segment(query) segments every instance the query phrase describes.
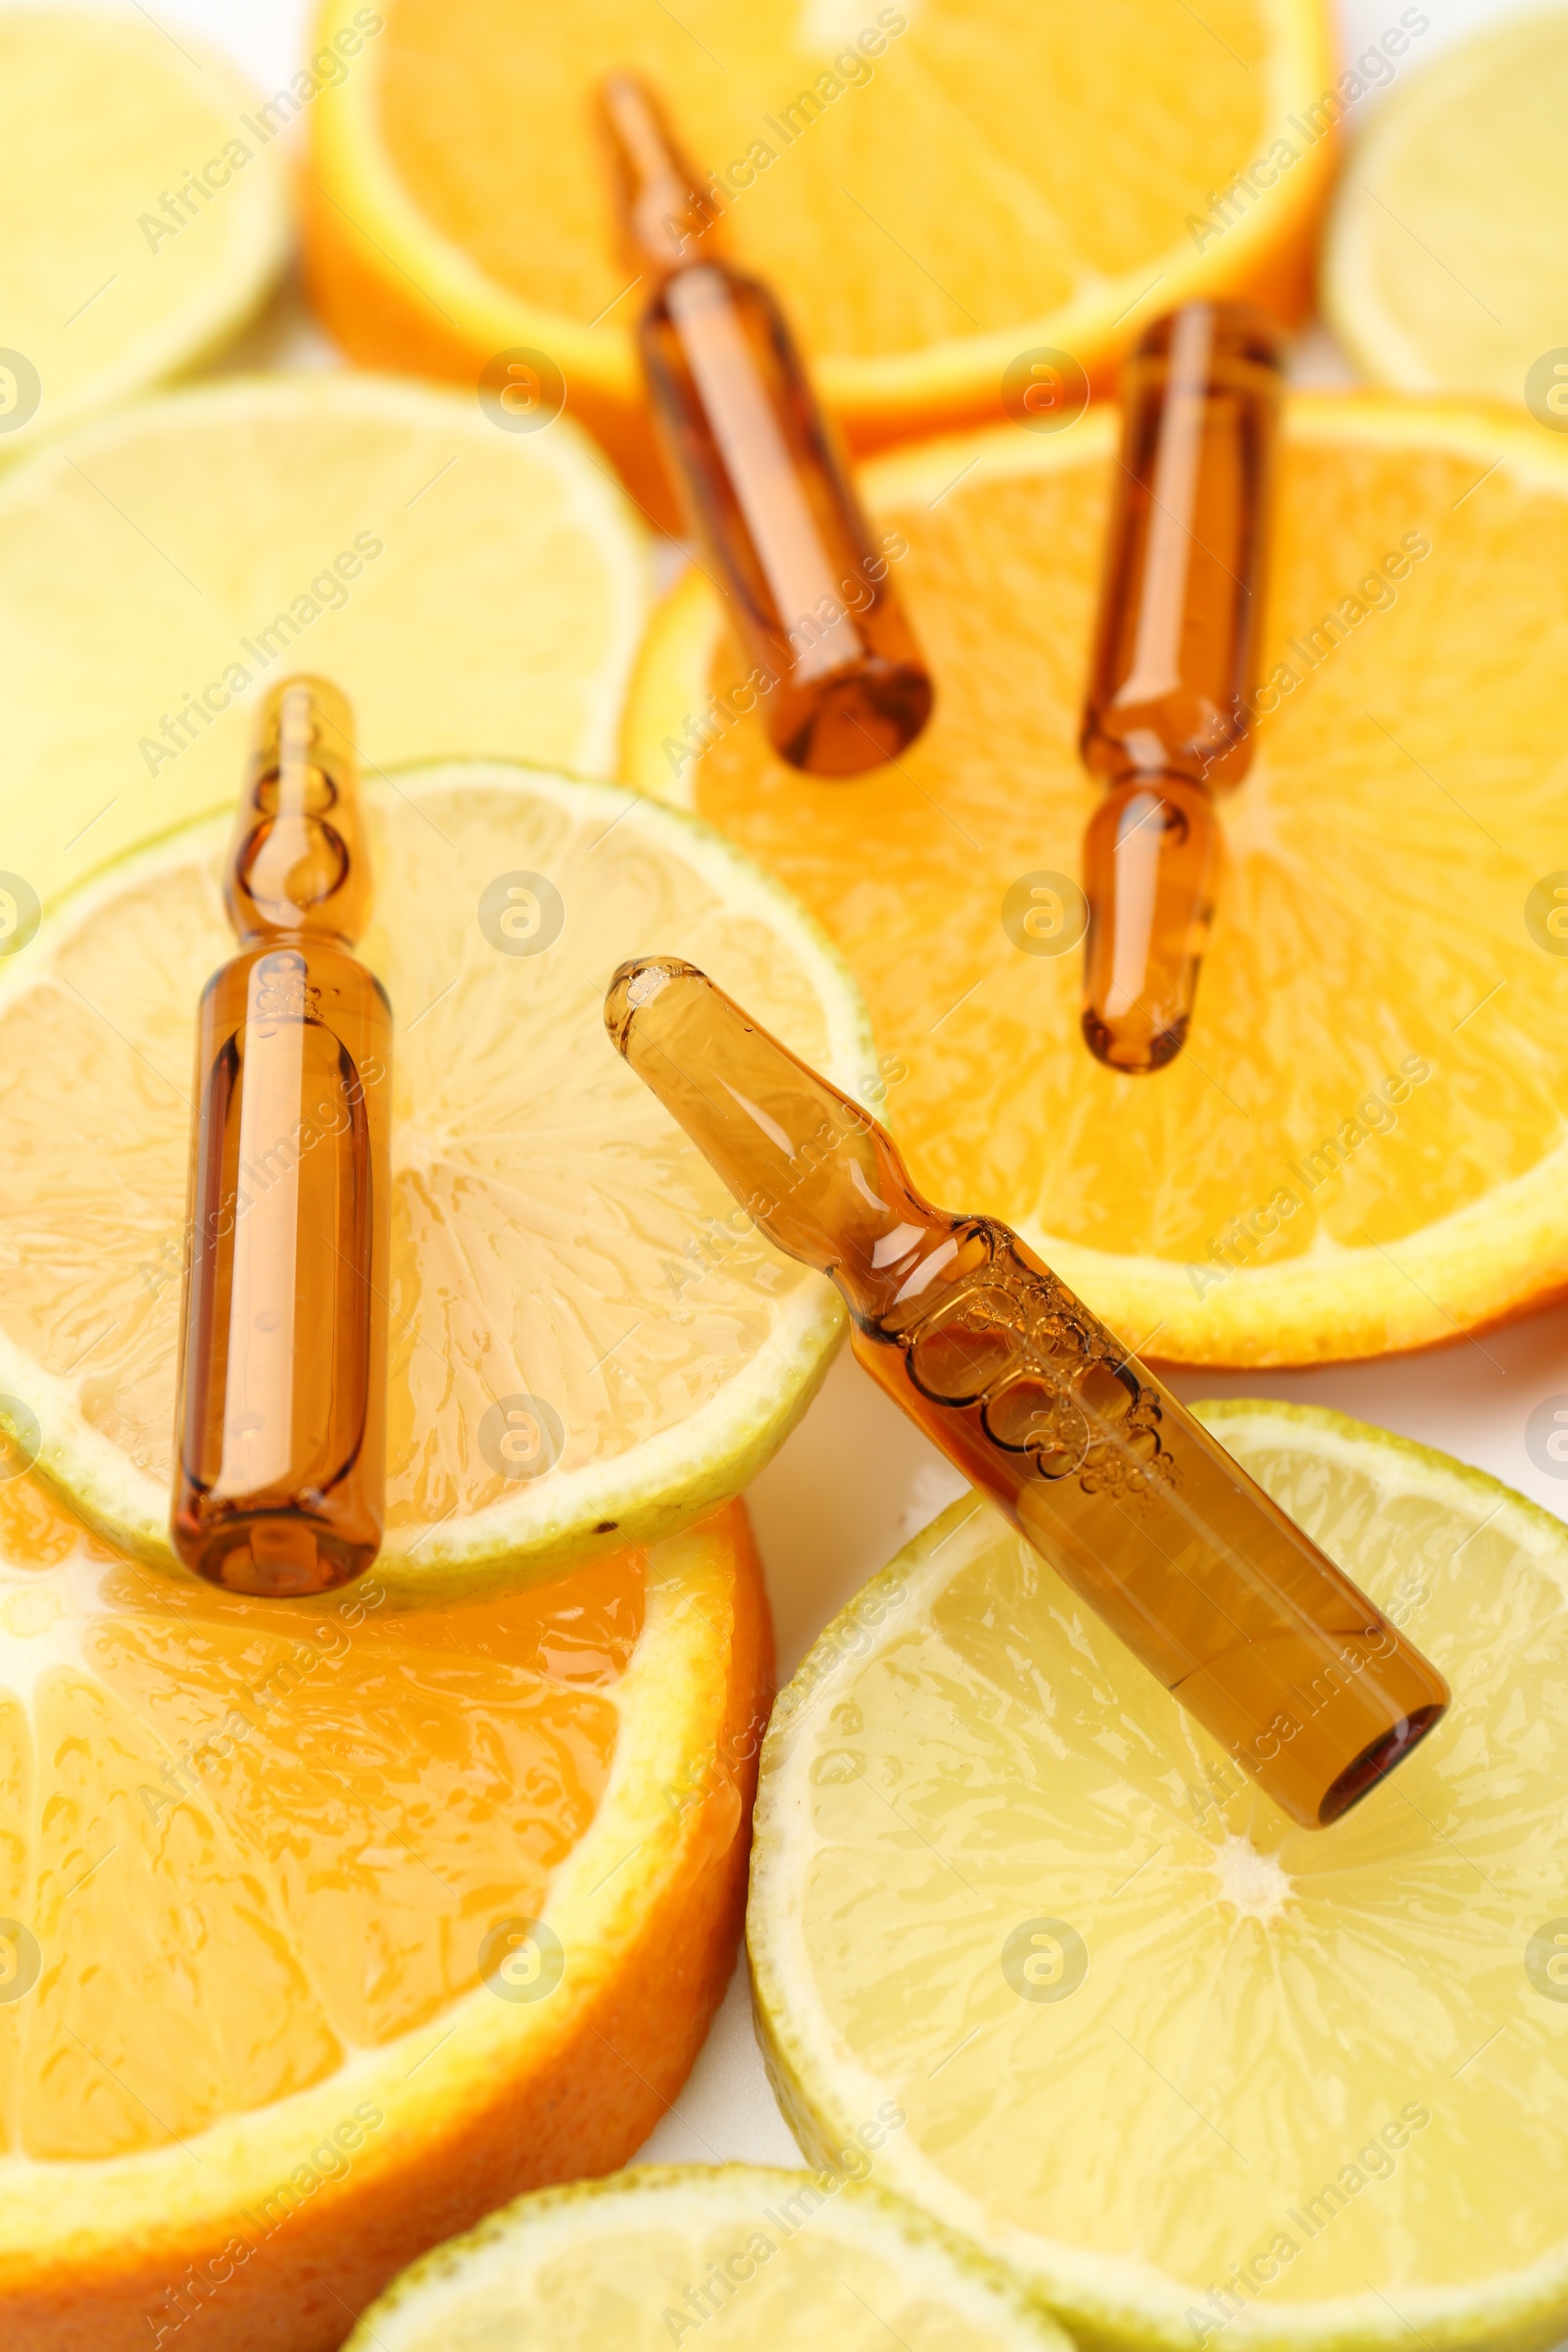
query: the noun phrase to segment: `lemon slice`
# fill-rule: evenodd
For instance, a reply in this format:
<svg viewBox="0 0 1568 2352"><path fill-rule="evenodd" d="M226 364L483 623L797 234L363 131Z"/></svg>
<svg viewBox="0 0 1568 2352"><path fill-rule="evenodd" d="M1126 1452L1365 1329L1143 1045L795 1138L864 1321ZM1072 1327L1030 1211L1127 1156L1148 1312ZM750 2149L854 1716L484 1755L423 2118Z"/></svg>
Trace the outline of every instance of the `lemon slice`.
<svg viewBox="0 0 1568 2352"><path fill-rule="evenodd" d="M613 773L615 728L650 592L647 532L588 438L564 419L531 436L498 431L471 397L343 372L229 380L149 400L83 428L0 484L0 611L8 757L0 863L41 900L158 831L231 800L245 767L255 701L290 669L331 676L355 703L363 755L377 766L441 755L513 755L589 774Z"/></svg>
<svg viewBox="0 0 1568 2352"><path fill-rule="evenodd" d="M1479 392L1517 406L1527 400L1541 422L1559 432L1568 426L1568 318L1560 289L1568 263L1568 215L1561 199L1561 126L1568 102L1568 19L1555 10L1514 14L1481 27L1393 92L1352 153L1334 211L1324 254L1323 302L1337 332L1370 376L1408 390Z"/></svg>
<svg viewBox="0 0 1568 2352"><path fill-rule="evenodd" d="M265 114L260 98L221 57L182 29L177 39L143 13L8 9L0 17L0 214L8 224L0 270L0 457L10 456L85 412L113 404L193 365L236 331L261 300L282 264L287 238L286 175L276 138L285 117Z"/></svg>
<svg viewBox="0 0 1568 2352"><path fill-rule="evenodd" d="M1568 2136L1568 1532L1504 1487L1443 1456L1329 1412L1257 1402L1198 1408L1250 1472L1376 1597L1452 1680L1453 1710L1421 1750L1331 1832L1294 1830L1003 1521L971 1496L952 1505L829 1628L779 1702L764 1754L748 1927L760 2027L785 2105L806 2147L822 2155L889 2098L909 2117L883 2155L881 2180L1013 2265L1090 2344L1147 2352L1223 2343L1267 2352L1432 2345L1516 2352L1556 2342L1568 2325L1568 2236L1560 2192Z"/></svg>
<svg viewBox="0 0 1568 2352"><path fill-rule="evenodd" d="M395 1014L388 1530L379 1572L398 1591L531 1576L605 1542L664 1534L750 1480L805 1406L844 1329L836 1292L758 1239L707 1164L611 1047L602 1024L603 993L617 962L643 951L688 954L815 1064L864 1098L879 1088L861 1004L831 949L787 896L707 829L623 789L477 760L410 769L367 789L376 914L361 951L386 983ZM195 1008L206 976L236 950L219 896L229 820L220 816L157 843L58 903L27 947L0 966L0 1386L36 1420L38 1466L91 1521L144 1555L166 1559ZM278 1166L310 1142L278 1138Z"/></svg>
<svg viewBox="0 0 1568 2352"><path fill-rule="evenodd" d="M220 2341L326 2352L409 2257L521 2189L625 2161L677 2094L729 1977L739 1932L757 1732L771 1685L771 1639L760 1568L741 1504L658 1546L612 1549L539 1591L400 1609L375 1575L311 1605L242 1598L131 1562L75 1524L31 1477L0 1481L0 2334L8 2348L166 2346L210 2303Z"/></svg>
<svg viewBox="0 0 1568 2352"><path fill-rule="evenodd" d="M612 2179L525 2197L410 2269L364 2317L345 2352L497 2352L538 2342L556 2352L663 2352L719 2320L723 2339L755 2352L815 2352L826 2338L837 2352L882 2352L897 2344L917 2352L1072 2352L1064 2334L998 2272L927 2219L858 2177L872 2163L856 2140L850 2173L832 2169L813 2175L746 2166L636 2168ZM881 2145L889 2125L867 2118L867 2142Z"/></svg>

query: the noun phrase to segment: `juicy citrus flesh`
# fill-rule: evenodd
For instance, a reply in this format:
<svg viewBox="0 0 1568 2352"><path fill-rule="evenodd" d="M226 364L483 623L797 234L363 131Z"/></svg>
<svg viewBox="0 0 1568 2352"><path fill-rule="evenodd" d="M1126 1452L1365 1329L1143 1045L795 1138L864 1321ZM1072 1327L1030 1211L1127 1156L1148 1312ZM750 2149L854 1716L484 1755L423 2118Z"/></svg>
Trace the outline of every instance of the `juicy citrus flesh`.
<svg viewBox="0 0 1568 2352"><path fill-rule="evenodd" d="M1373 378L1412 389L1484 393L1517 407L1535 362L1562 347L1567 327L1556 290L1568 262L1568 231L1559 200L1559 125L1568 96L1568 29L1556 11L1516 16L1464 40L1392 96L1357 151L1333 218L1325 259L1324 296L1338 333ZM1544 391L1561 388L1548 368Z"/></svg>
<svg viewBox="0 0 1568 2352"><path fill-rule="evenodd" d="M0 386L0 455L11 457L75 415L123 397L193 363L244 319L282 264L285 241L285 183L279 155L241 118L257 100L224 60L128 14L23 8L0 18L0 203L13 225L0 266L0 304L6 318L5 381Z"/></svg>
<svg viewBox="0 0 1568 2352"><path fill-rule="evenodd" d="M498 2352L501 2346L547 2338L556 2352L654 2352L738 2304L750 2352L809 2352L828 2327L839 2352L870 2352L891 2342L948 2352L989 2352L992 2346L1068 2352L1065 2336L996 2274L921 2216L854 2177L729 2165L721 2167L637 2168L612 2180L524 2198L413 2269L365 2316L350 2352Z"/></svg>
<svg viewBox="0 0 1568 2352"><path fill-rule="evenodd" d="M1303 293L1301 264L1332 143L1297 139L1273 196L1217 236L1193 232L1215 192L1261 156L1331 78L1325 23L1316 6L1227 0L1199 16L1126 0L1091 23L1007 0L978 20L956 0L879 10L849 0L802 0L770 12L710 0L676 15L603 0L564 19L521 18L502 0L401 0L361 72L315 113L311 262L318 295L336 330L363 356L416 347L453 373L505 344L537 342L564 369L572 395L612 393L628 415L638 393L631 331L643 293L623 257L592 114L596 81L612 67L637 69L669 98L684 146L724 211L734 258L783 289L828 402L871 434L907 410L997 412L1002 368L1026 344L1064 344L1091 369L1132 338L1145 298L1261 273L1287 303ZM1202 107L1173 105L1171 92L1201 85ZM348 13L331 0L323 33Z"/></svg>
<svg viewBox="0 0 1568 2352"><path fill-rule="evenodd" d="M163 828L231 800L247 764L255 701L293 668L325 673L350 696L368 764L459 754L517 755L586 773L609 770L625 682L648 606L647 534L586 439L564 420L532 437L495 430L471 397L344 373L233 380L149 401L80 432L0 486L0 610L12 766L3 861L40 900Z"/></svg>
<svg viewBox="0 0 1568 2352"><path fill-rule="evenodd" d="M1568 1741L1568 1538L1558 1523L1493 1481L1376 1430L1316 1409L1239 1403L1198 1408L1241 1461L1451 1677L1453 1710L1418 1751L1331 1832L1295 1830L1011 1531L972 1496L954 1504L827 1633L779 1703L764 1757L749 1930L761 2025L788 2107L808 2148L828 2145L866 2102L895 2096L910 2121L889 2143L882 2180L1025 2270L1087 2343L1176 2347L1218 2340L1228 2314L1249 2346L1528 2345L1555 2341L1568 2314L1568 2259L1559 2201L1568 2020L1549 1969L1561 1905Z"/></svg>
<svg viewBox="0 0 1568 2352"><path fill-rule="evenodd" d="M1068 302L1086 281L1116 277L1176 241L1202 190L1219 185L1262 130L1271 39L1263 10L1240 0L1221 11L1234 58L1195 20L1161 26L1160 72L1177 87L1200 78L1212 104L1169 120L1152 86L1094 117L1094 135L1106 137L1092 183L1084 176L1085 97L1109 47L1131 59L1150 15L1125 0L1112 25L1040 15L1022 0L1004 0L979 22L954 0L925 0L838 98L805 113L798 154L785 145L783 113L866 24L876 30L876 10L825 0L766 13L710 0L677 22L620 0L602 0L573 18L569 45L542 22L524 26L504 0L400 0L379 75L380 121L393 169L423 213L491 275L544 308L588 322L616 301L630 273L617 251L590 104L596 75L618 64L638 70L671 99L687 148L706 177L759 138L777 149L784 170L764 169L734 202L734 240L747 265L791 293L792 311L810 349L852 355L906 351L970 331L1004 327ZM923 268L854 214L855 197L886 215L891 191L898 194L891 225ZM852 226L858 268L842 258ZM1046 107L1073 126L1063 141Z"/></svg>
<svg viewBox="0 0 1568 2352"><path fill-rule="evenodd" d="M518 766L455 762L368 783L366 799L376 911L361 948L394 1005L387 1573L407 1586L545 1572L613 1533L663 1533L746 1482L803 1407L843 1331L835 1294L750 1230L718 1179L608 1042L603 994L618 961L645 951L686 954L843 1084L872 1084L868 1040L852 984L782 894L701 829L622 788L583 785ZM194 1021L205 977L236 950L220 896L229 822L221 816L172 837L61 904L0 996L0 1054L8 1110L0 1155L0 1248L9 1269L0 1313L0 1386L29 1401L43 1431L42 1469L101 1524L146 1552L167 1557ZM518 1401L545 1436L517 1474L505 1446Z"/></svg>
<svg viewBox="0 0 1568 2352"><path fill-rule="evenodd" d="M24 1919L51 1961L0 2057L0 2146L33 2160L101 2160L160 2147L305 2088L439 2015L478 1982L478 1940L492 1914L542 1915L552 1875L579 1841L603 1800L618 1729L616 1691L642 1627L645 1566L638 1555L615 1551L543 1592L415 1612L392 1610L375 1580L312 1611L234 1599L130 1561L78 1526L31 1481L0 1489L0 1731L6 1758L7 1914Z"/></svg>
<svg viewBox="0 0 1568 2352"><path fill-rule="evenodd" d="M1528 895L1563 865L1558 679L1568 652L1568 445L1475 409L1304 394L1292 403L1282 469L1262 678L1286 664L1297 682L1262 722L1251 773L1220 806L1225 859L1189 1046L1156 1078L1126 1078L1095 1063L1079 1034L1082 949L1028 954L1005 894L1081 873L1081 839L1099 798L1076 754L1114 430L1102 412L1054 439L1003 430L877 461L862 479L879 520L909 545L893 571L938 683L937 715L920 743L851 789L806 779L771 758L759 721L725 724L704 701L738 675L707 583L689 574L656 619L628 713L623 763L649 790L687 798L814 909L862 982L879 1041L907 1066L889 1110L919 1186L939 1203L999 1214L1019 1227L1135 1346L1197 1361L1302 1361L1438 1341L1560 1282L1568 1262L1554 1171L1564 1121L1552 1049L1566 966L1526 928Z"/></svg>
<svg viewBox="0 0 1568 2352"><path fill-rule="evenodd" d="M231 2334L303 2260L324 2226L340 2295L371 2295L410 2250L483 2213L499 2193L624 2160L679 2085L730 1968L752 1767L771 1654L758 1569L741 1505L658 1547L612 1549L541 1591L402 1609L374 1577L311 1606L243 1599L145 1566L101 1542L25 1475L0 1486L0 2155L8 2189L0 2239L0 2304L33 2348L74 2342L59 2308L96 2313L105 2347L143 2341L158 2283L196 2259L199 2279L236 2231L259 2258L224 2298ZM302 2345L339 2342L346 2310L313 2299L291 2312ZM520 1924L542 1955L531 1979L507 1936ZM538 1998L515 1997L547 1971Z"/></svg>

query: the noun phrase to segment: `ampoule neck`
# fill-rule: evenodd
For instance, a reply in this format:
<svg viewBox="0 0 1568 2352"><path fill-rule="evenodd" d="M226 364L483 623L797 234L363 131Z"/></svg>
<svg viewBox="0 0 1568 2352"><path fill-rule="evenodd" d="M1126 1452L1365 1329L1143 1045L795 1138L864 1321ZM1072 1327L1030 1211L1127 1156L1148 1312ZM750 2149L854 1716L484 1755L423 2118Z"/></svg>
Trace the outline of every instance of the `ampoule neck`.
<svg viewBox="0 0 1568 2352"><path fill-rule="evenodd" d="M683 269L719 259L721 242L717 229L721 207L675 138L664 109L643 77L628 70L617 70L604 76L599 93L600 123L608 150L622 241L628 262L657 287Z"/></svg>
<svg viewBox="0 0 1568 2352"><path fill-rule="evenodd" d="M1005 1230L990 1219L926 1209L920 1225L906 1224L887 1235L869 1262L833 1269L834 1279L857 1325L871 1338L904 1340L952 1299L956 1290L963 1291L995 1270Z"/></svg>
<svg viewBox="0 0 1568 2352"><path fill-rule="evenodd" d="M920 1270L957 1222L917 1194L890 1138L865 1106L827 1081L755 1022L701 971L677 957L644 957L619 968L606 998L605 1019L612 1042L701 1150L761 1231L783 1250L833 1279L858 1322L869 1325L921 1294Z"/></svg>
<svg viewBox="0 0 1568 2352"><path fill-rule="evenodd" d="M353 713L346 697L326 679L299 675L276 686L262 706L247 784L241 800L224 880L225 906L241 945L322 942L351 948L368 921L371 900L370 872L360 811Z"/></svg>
<svg viewBox="0 0 1568 2352"><path fill-rule="evenodd" d="M1168 370L1183 387L1202 394L1227 381L1232 369L1262 369L1275 378L1282 378L1286 356L1286 333L1278 320L1262 307L1242 299L1213 298L1191 301L1158 317L1141 336L1125 364L1129 372L1143 366Z"/></svg>

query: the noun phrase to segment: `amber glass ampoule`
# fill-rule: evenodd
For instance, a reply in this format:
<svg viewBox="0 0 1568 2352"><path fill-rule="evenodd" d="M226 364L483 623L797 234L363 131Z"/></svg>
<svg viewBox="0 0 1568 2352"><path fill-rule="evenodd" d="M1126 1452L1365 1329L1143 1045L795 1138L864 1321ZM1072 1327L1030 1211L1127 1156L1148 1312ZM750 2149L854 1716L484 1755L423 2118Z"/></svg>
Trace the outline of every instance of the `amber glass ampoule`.
<svg viewBox="0 0 1568 2352"><path fill-rule="evenodd" d="M936 1210L914 1191L890 1139L872 1117L782 1047L695 968L677 959L644 958L617 971L606 1001L606 1023L617 1048L694 1140L762 1231L782 1250L833 1278L851 1310L853 1348L864 1367L1298 1824L1326 1827L1376 1785L1441 1717L1450 1696L1444 1680L1187 1412L1003 1223Z"/></svg>
<svg viewBox="0 0 1568 2352"><path fill-rule="evenodd" d="M888 558L873 537L832 441L790 329L770 289L720 258L716 212L642 79L623 71L606 77L601 102L628 256L653 290L640 324L640 346L659 436L691 536L724 591L773 749L793 765L818 776L850 776L892 759L921 733L932 708L932 685L888 575Z"/></svg>
<svg viewBox="0 0 1568 2352"><path fill-rule="evenodd" d="M1122 375L1123 429L1080 749L1088 767L1111 788L1088 827L1083 874L1091 920L1086 945L1084 1034L1095 1055L1113 1069L1150 1072L1172 1060L1186 1039L1210 920L1219 846L1211 796L1235 788L1251 762L1250 724L1282 375L1282 339L1265 315L1244 304L1196 301L1157 320L1133 353Z"/></svg>
<svg viewBox="0 0 1568 2352"><path fill-rule="evenodd" d="M242 951L209 980L199 1010L172 1532L178 1556L210 1581L246 1593L298 1594L337 1586L364 1572L378 1551L383 1527L389 1181L390 1012L382 987L349 951L368 918L371 882L360 816L352 713L343 695L319 678L292 677L266 701L225 874L225 903Z"/></svg>

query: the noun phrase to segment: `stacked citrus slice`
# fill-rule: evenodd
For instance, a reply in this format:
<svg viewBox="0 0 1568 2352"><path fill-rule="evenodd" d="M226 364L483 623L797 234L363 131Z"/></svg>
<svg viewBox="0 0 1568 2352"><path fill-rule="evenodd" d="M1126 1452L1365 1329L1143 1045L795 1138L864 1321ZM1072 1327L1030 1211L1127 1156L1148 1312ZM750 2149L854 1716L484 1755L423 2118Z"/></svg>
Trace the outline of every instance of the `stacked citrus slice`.
<svg viewBox="0 0 1568 2352"><path fill-rule="evenodd" d="M603 1033L603 993L618 961L642 951L687 954L845 1087L866 1096L878 1085L862 1006L837 956L789 899L713 835L631 791L478 760L408 769L367 787L376 914L362 951L385 982L395 1010L388 1532L379 1573L399 1592L493 1586L552 1572L609 1540L662 1536L747 1483L806 1404L844 1328L836 1293L765 1244ZM166 1559L194 1021L203 981L235 949L219 893L229 823L221 816L152 845L46 909L35 937L0 965L0 1390L29 1411L40 1469L95 1523L149 1558ZM318 1140L306 1124L274 1141L254 1181L270 1184Z"/></svg>
<svg viewBox="0 0 1568 2352"><path fill-rule="evenodd" d="M0 273L5 349L0 351L0 458L10 457L90 410L108 407L198 363L232 334L262 300L283 261L287 236L285 174L276 139L288 113L266 116L259 99L224 60L185 33L177 40L149 15L23 7L0 16L0 209L9 224Z"/></svg>
<svg viewBox="0 0 1568 2352"><path fill-rule="evenodd" d="M1006 427L876 460L863 480L880 524L908 549L893 569L941 687L933 725L898 761L849 787L807 780L771 758L757 719L735 719L726 699L734 664L709 582L690 573L657 615L628 711L623 772L701 810L781 878L829 929L864 987L879 1041L906 1069L891 1106L917 1180L935 1201L1004 1216L1134 1345L1173 1358L1234 1363L1311 1361L1430 1344L1548 1294L1568 1279L1568 1155L1556 1047L1568 971L1555 893L1567 890L1559 683L1568 660L1568 440L1488 410L1361 394L1295 398L1288 416L1253 769L1222 812L1226 866L1188 1050L1153 1081L1121 1077L1092 1061L1079 1036L1080 929L1050 914L1075 902L1084 830L1098 797L1075 756L1115 423L1100 411L1054 436Z"/></svg>
<svg viewBox="0 0 1568 2352"><path fill-rule="evenodd" d="M125 2352L172 2341L326 2352L410 2252L470 2223L509 2192L624 2162L677 2091L723 1987L739 1924L751 1781L768 1693L770 1639L757 1565L739 1504L651 1549L612 1549L538 1592L401 1610L375 1576L318 1606L246 1600L136 1564L95 1540L24 1476L0 1484L0 2338L30 2352Z"/></svg>
<svg viewBox="0 0 1568 2352"><path fill-rule="evenodd" d="M780 2091L805 2145L824 2157L889 2099L908 2116L880 2156L880 2180L1012 2264L1090 2344L1138 2352L1242 2342L1256 2352L1390 2352L1414 2342L1507 2352L1555 2344L1568 2325L1568 2241L1557 2184L1568 2157L1568 1533L1488 1478L1401 1441L1321 1410L1240 1403L1203 1408L1203 1419L1285 1508L1353 1575L1452 1679L1453 1711L1412 1758L1330 1832L1294 1830L1028 1546L972 1496L953 1505L828 1630L778 1704L764 1755L749 1923L759 2013Z"/></svg>
<svg viewBox="0 0 1568 2352"><path fill-rule="evenodd" d="M826 398L862 445L964 416L1000 413L1004 373L1060 346L1098 375L1154 311L1197 291L1251 287L1287 311L1303 303L1333 141L1289 127L1332 83L1324 12L1311 0L1217 0L1201 12L1121 0L1109 20L1000 0L979 17L959 0L879 9L866 0L796 0L774 11L706 0L672 11L609 0L564 15L488 0L401 0L351 74L314 105L308 217L309 276L324 319L355 358L474 380L488 364L531 363L611 444L645 499L662 496L642 411L631 326L646 291L621 264L591 116L595 81L611 66L636 67L659 85L728 220L735 256L785 291ZM323 45L356 16L348 0L329 0L319 22ZM1210 212L1242 171L1252 184Z"/></svg>

